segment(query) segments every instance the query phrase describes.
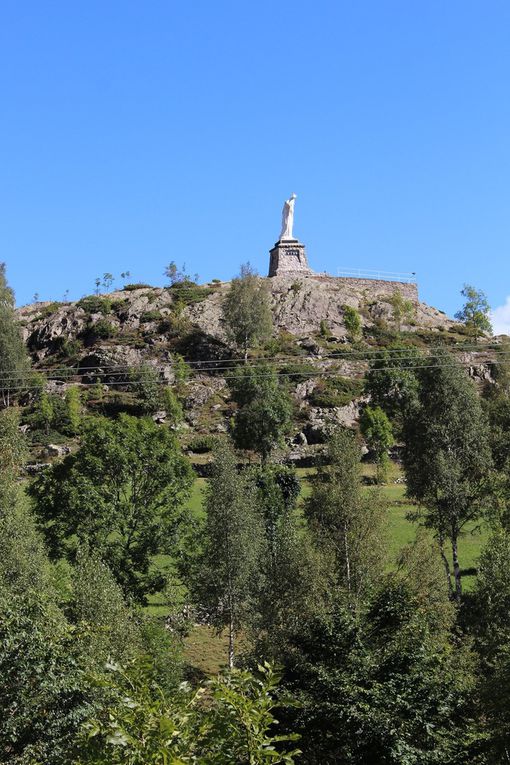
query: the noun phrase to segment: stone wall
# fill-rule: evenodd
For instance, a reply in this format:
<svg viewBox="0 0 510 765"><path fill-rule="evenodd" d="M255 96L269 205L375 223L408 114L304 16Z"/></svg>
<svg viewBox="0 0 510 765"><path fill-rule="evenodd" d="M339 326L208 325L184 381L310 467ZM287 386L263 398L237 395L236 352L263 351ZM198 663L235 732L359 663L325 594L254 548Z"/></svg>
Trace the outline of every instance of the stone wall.
<svg viewBox="0 0 510 765"><path fill-rule="evenodd" d="M397 291L401 293L403 297L417 303L419 302L418 287L417 283L413 283L365 278L349 277L337 277L326 275L314 274L312 278L315 280L330 283L333 285L340 286L346 290L351 289L357 292L361 292L365 291L374 295L381 296L391 296Z"/></svg>

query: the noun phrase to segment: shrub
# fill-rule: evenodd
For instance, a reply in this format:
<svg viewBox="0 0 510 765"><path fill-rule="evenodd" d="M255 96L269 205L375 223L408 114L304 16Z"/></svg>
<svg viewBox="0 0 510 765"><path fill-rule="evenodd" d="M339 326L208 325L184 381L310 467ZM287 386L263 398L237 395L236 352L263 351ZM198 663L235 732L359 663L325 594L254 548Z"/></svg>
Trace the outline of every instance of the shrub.
<svg viewBox="0 0 510 765"><path fill-rule="evenodd" d="M364 383L360 380L353 380L339 376L332 378L320 379L309 397L310 403L314 406L325 408L332 408L345 406L361 395Z"/></svg>
<svg viewBox="0 0 510 765"><path fill-rule="evenodd" d="M344 318L344 322L350 341L355 342L360 339L362 330L361 318L360 315L356 309L348 305L343 305Z"/></svg>
<svg viewBox="0 0 510 765"><path fill-rule="evenodd" d="M104 315L110 314L112 309L111 301L109 299L94 295L83 298L77 302L77 307L82 308L86 313L91 314L101 313Z"/></svg>
<svg viewBox="0 0 510 765"><path fill-rule="evenodd" d="M128 292L137 290L142 289L152 289L152 286L145 283L130 283L132 284L127 284L123 286L123 291L128 291Z"/></svg>
<svg viewBox="0 0 510 765"><path fill-rule="evenodd" d="M188 279L174 283L166 289L175 294L179 301L184 306L200 302L207 298L213 291L213 289L199 285Z"/></svg>
<svg viewBox="0 0 510 765"><path fill-rule="evenodd" d="M191 441L188 446L188 449L193 452L198 454L210 452L214 449L217 444L217 438L211 435L196 435Z"/></svg>
<svg viewBox="0 0 510 765"><path fill-rule="evenodd" d="M326 320L322 319L320 322L320 326L319 333L320 331L320 336L326 339L330 338L332 335L331 331L328 324Z"/></svg>
<svg viewBox="0 0 510 765"><path fill-rule="evenodd" d="M40 314L40 318L48 318L52 315L57 312L59 308L64 304L57 301L55 301L47 305L42 308Z"/></svg>
<svg viewBox="0 0 510 765"><path fill-rule="evenodd" d="M140 318L140 323L145 323L162 320L162 316L159 310L150 310L143 313Z"/></svg>
<svg viewBox="0 0 510 765"><path fill-rule="evenodd" d="M118 334L118 328L106 319L101 319L93 324L88 325L84 333L86 342L91 343L97 340L102 340L111 338Z"/></svg>
<svg viewBox="0 0 510 765"><path fill-rule="evenodd" d="M82 345L79 339L75 338L68 338L61 336L56 339L54 345L55 351L63 358L72 358L80 353Z"/></svg>

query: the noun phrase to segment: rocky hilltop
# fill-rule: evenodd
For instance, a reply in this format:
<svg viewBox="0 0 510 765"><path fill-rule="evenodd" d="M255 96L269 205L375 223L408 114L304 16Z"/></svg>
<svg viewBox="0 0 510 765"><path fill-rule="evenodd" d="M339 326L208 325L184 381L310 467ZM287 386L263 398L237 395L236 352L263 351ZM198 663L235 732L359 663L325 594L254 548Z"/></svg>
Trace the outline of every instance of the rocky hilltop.
<svg viewBox="0 0 510 765"><path fill-rule="evenodd" d="M18 315L35 367L46 374L50 390L63 392L71 383L86 386L100 382L107 393L119 399L130 395L129 385L133 371L144 366L152 367L162 382L172 383L175 378L175 360L181 356L191 364L192 374L187 383L184 402L187 426L191 431L206 434L224 431L231 412L228 388L228 371L235 355L227 341L222 323L221 303L231 284L216 281L200 286L189 283L163 288L134 284L106 295L93 295L71 303L37 303L18 309ZM296 401L296 426L292 438L299 449L323 441L329 428L336 423L353 424L363 402L360 382L368 363L362 353L353 356L344 320L345 305L359 311L363 330L363 348L372 349L386 345L398 336L417 346L425 346L441 337L452 343L466 340L459 333L463 328L439 310L420 302L416 284L314 275L288 274L268 279L274 323L274 336L266 346L254 353L270 358L287 379ZM396 292L412 305L412 310L396 324L393 301ZM473 361L473 372L481 379L487 376L488 368L478 354Z"/></svg>

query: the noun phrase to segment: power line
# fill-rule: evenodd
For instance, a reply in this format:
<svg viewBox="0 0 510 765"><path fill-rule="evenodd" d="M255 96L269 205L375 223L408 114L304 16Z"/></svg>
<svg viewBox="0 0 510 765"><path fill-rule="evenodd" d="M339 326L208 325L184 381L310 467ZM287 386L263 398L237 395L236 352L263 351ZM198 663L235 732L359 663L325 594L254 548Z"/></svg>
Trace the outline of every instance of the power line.
<svg viewBox="0 0 510 765"><path fill-rule="evenodd" d="M266 356L250 358L247 364L238 358L222 357L217 359L191 360L182 359L187 366L200 370L209 371L203 365L210 365L210 371L216 371L231 368L228 366L216 366L225 363L234 366L255 366L261 363L268 362L273 365L280 364L305 362L313 360L316 364L322 361L332 360L356 362L370 362L376 360L378 355L382 361L401 361L421 360L419 355L424 349L415 347L399 349L378 349L358 351L353 349L331 353L326 355L299 355L289 354L276 357ZM80 366L80 361L76 367L57 367L53 369L34 369L33 372L50 375L66 374L70 373L81 376L96 371L112 370L111 374L131 371L142 368L163 370L177 363L175 359L171 359L166 363L153 364L148 360L141 364L100 364L88 366ZM510 350L501 350L488 346L484 348L479 346L457 346L453 347L441 346L441 350L456 354L464 352L480 354L489 352L496 356L510 356ZM21 377L14 368L0 373L0 379L9 379L8 375L12 373L15 379ZM441 354L424 351L427 359L439 358Z"/></svg>
<svg viewBox="0 0 510 765"><path fill-rule="evenodd" d="M390 367L375 368L371 371L378 373L386 371L414 371L420 369L445 369L458 367L467 368L470 364L460 361L456 363L413 365L396 368L392 366ZM291 372L289 373L283 372L279 373L278 377L292 378L295 377L303 377L309 379L316 377L323 377L338 376L338 370L316 370L312 371ZM114 381L109 383L103 382L102 384L112 387L117 386L128 387L140 385L139 381ZM32 390L40 390L40 386L26 386L21 385L8 388L11 392L18 391L26 392ZM99 380L93 383L80 383L82 387L92 387L102 382ZM261 373L256 376L259 378L271 377L273 373ZM153 380L154 384L163 385L167 384L165 380ZM237 379L235 375L222 376L224 380ZM504 363L504 361L494 361L493 363L498 365ZM50 381L59 382L54 380L48 380Z"/></svg>

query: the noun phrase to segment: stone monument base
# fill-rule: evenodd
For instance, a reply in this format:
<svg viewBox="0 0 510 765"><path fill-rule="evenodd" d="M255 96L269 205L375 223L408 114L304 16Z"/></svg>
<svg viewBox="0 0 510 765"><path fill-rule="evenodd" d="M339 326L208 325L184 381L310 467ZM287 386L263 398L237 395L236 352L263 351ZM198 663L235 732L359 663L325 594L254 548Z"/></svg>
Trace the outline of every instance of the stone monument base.
<svg viewBox="0 0 510 765"><path fill-rule="evenodd" d="M313 271L309 268L305 251L305 246L296 239L283 239L278 241L270 251L269 277L293 273L313 274Z"/></svg>

